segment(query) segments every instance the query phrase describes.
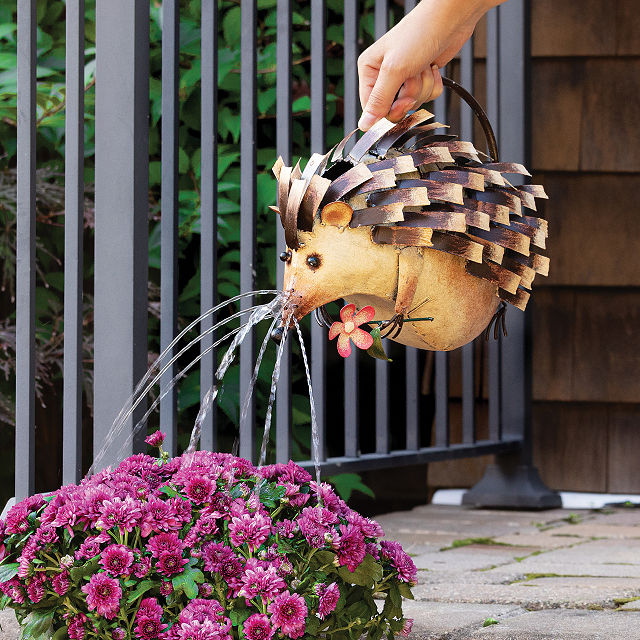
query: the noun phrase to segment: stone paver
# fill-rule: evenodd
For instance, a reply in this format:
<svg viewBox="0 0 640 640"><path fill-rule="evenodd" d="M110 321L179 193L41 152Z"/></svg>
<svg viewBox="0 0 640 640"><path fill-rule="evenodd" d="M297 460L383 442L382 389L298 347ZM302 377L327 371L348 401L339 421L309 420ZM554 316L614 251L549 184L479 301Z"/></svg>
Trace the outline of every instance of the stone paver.
<svg viewBox="0 0 640 640"><path fill-rule="evenodd" d="M411 638L423 640L469 640L487 638L506 640L640 640L640 600L631 600L640 596L640 510L609 509L598 512L558 510L543 513L470 510L458 507L426 506L403 513L389 514L379 518L389 538L397 538L414 548L413 558L419 568L419 583L414 589L416 602L406 602L405 613L416 618ZM472 540L485 537L484 544L473 543L444 551L439 550L457 540ZM499 624L481 627L488 617L497 619Z"/></svg>
<svg viewBox="0 0 640 640"><path fill-rule="evenodd" d="M0 640L15 640L18 638L20 629L19 625L12 610L4 610L0 612Z"/></svg>
<svg viewBox="0 0 640 640"><path fill-rule="evenodd" d="M451 636L451 640L478 640L482 639L515 640L640 640L640 613L624 612L603 612L572 610L566 611L549 610L547 611L532 612L502 620L498 624L476 630L471 633Z"/></svg>

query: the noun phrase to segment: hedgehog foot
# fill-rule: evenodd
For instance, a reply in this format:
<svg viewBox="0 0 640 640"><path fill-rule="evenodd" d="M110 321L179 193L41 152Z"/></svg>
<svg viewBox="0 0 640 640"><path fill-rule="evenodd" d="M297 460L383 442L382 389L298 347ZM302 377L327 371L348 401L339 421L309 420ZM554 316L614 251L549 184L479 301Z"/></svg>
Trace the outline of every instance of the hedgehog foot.
<svg viewBox="0 0 640 640"><path fill-rule="evenodd" d="M507 337L506 318L505 320L507 306L505 302L501 300L501 302L486 328L484 334L485 340L489 342L492 325L493 327L493 334L494 340L498 340L501 329L504 336Z"/></svg>
<svg viewBox="0 0 640 640"><path fill-rule="evenodd" d="M401 332L403 328L404 318L404 314L396 313L392 318L386 321L382 322L380 326L381 330L381 338L387 338L394 339L398 337ZM386 330L386 333L382 333L382 332Z"/></svg>

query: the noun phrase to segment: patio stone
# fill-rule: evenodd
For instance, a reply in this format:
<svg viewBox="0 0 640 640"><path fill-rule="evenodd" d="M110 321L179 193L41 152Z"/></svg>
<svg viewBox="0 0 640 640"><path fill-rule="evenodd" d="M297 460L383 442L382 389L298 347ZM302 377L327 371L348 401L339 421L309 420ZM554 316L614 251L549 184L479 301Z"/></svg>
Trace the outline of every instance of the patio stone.
<svg viewBox="0 0 640 640"><path fill-rule="evenodd" d="M607 538L640 539L640 526L630 526L610 524L601 522L589 522L572 525L568 525L556 528L552 532L553 535L558 536L564 534L586 538Z"/></svg>
<svg viewBox="0 0 640 640"><path fill-rule="evenodd" d="M416 599L425 601L490 603L519 605L525 608L535 610L550 608L565 608L586 609L591 607L614 608L616 598L633 597L640 594L640 579L615 578L567 577L544 577L513 583L498 583L497 579L504 578L506 574L493 574L487 572L483 574L475 573L473 581L468 580L468 574L454 582L448 581L430 581L417 585L413 591ZM478 582L477 575L482 575L487 582Z"/></svg>
<svg viewBox="0 0 640 640"><path fill-rule="evenodd" d="M531 612L501 620L499 624L479 629L471 633L450 636L450 640L476 640L493 638L507 640L640 640L640 613L628 612L605 612L577 610L548 610L544 611Z"/></svg>
<svg viewBox="0 0 640 640"><path fill-rule="evenodd" d="M0 612L0 640L15 640L19 637L20 627L12 609L7 609Z"/></svg>

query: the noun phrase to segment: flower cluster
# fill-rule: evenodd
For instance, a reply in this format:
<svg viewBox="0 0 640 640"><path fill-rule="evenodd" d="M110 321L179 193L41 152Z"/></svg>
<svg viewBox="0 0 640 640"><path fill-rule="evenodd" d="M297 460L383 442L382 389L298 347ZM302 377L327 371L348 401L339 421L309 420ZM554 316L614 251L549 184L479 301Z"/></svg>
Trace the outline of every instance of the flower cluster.
<svg viewBox="0 0 640 640"><path fill-rule="evenodd" d="M381 526L350 509L326 483L316 484L305 470L291 462L257 468L243 458L202 451L171 459L162 451L162 434L154 434L149 443L160 448L161 458L134 454L113 470L105 470L75 485L65 486L51 494L31 497L14 506L0 524L0 608L13 607L21 623L41 633L60 630L72 640L99 638L122 640L269 640L273 638L348 637L406 634L411 623L402 616L401 597L409 597L417 576L414 564L398 543L384 540ZM380 612L372 594L387 595Z"/></svg>

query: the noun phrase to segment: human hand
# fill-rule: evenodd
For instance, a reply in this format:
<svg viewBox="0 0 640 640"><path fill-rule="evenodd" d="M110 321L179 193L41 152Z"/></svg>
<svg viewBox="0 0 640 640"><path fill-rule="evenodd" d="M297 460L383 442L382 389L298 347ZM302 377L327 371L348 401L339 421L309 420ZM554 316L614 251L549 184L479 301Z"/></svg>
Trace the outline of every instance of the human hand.
<svg viewBox="0 0 640 640"><path fill-rule="evenodd" d="M439 69L452 59L470 37L479 19L492 7L505 0L423 0L396 25L361 54L358 61L360 99L363 110L358 126L364 132L383 117L396 121L402 118L409 110L417 108L423 103L436 98L442 93L442 81Z"/></svg>

